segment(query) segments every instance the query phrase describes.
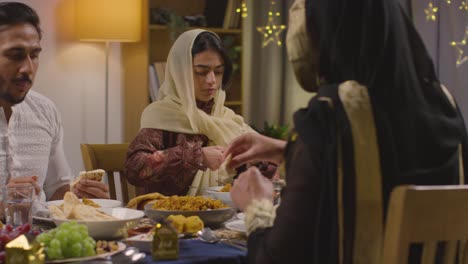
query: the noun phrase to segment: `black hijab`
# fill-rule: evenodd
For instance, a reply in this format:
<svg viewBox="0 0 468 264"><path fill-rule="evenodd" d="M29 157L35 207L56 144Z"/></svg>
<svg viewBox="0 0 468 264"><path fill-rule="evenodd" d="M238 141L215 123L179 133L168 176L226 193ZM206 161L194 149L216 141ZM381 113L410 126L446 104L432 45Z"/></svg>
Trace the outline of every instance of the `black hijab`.
<svg viewBox="0 0 468 264"><path fill-rule="evenodd" d="M442 90L435 73L433 64L421 39L411 22L402 10L397 0L306 0L307 27L312 39L319 48L319 76L329 84L339 84L348 80L354 80L368 87L375 114L376 124L378 131L379 144L382 149L382 169L390 173L394 183L416 183L413 178L430 170L442 169L457 154L458 147L465 135L465 127L459 111L455 109Z"/></svg>
<svg viewBox="0 0 468 264"><path fill-rule="evenodd" d="M336 176L337 138L348 140L351 133L345 114L341 111L337 92L339 84L349 80L354 80L367 87L373 110L378 142L382 175L384 210L386 211L391 190L398 184L434 185L458 183L459 167L459 146L463 145L464 153L467 147L465 126L461 114L452 104L443 91L435 73L434 66L422 41L413 25L401 8L397 0L306 0L306 10L307 28L314 46L318 47L318 75L324 82L319 88L318 94L336 99L335 110L331 109L316 97L311 100L308 107L297 112L294 117L296 131L311 151L318 151L323 159L321 170L321 182L325 183L320 195L315 242L314 263L337 263L338 236L336 208L337 187ZM349 197L344 204L345 212L350 218L345 220L345 229L352 233L344 236L345 257L353 254L346 251L353 242L353 181L352 147L343 146L343 166L345 172L343 197ZM464 168L468 168L465 160Z"/></svg>

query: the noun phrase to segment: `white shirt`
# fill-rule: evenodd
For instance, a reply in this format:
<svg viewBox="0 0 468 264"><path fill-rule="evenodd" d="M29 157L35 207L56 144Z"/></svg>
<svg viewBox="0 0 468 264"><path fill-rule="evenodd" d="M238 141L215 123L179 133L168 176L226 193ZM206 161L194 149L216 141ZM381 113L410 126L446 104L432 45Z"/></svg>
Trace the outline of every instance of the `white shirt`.
<svg viewBox="0 0 468 264"><path fill-rule="evenodd" d="M43 187L39 200L44 203L46 197L49 198L62 186L69 183L73 177L69 166L66 160L63 148L63 130L59 114L53 102L44 96L34 91L29 91L24 101L12 107L12 114L9 123L7 123L6 116L3 108L0 107L0 184L4 185L12 178L22 176L37 176L39 185Z"/></svg>

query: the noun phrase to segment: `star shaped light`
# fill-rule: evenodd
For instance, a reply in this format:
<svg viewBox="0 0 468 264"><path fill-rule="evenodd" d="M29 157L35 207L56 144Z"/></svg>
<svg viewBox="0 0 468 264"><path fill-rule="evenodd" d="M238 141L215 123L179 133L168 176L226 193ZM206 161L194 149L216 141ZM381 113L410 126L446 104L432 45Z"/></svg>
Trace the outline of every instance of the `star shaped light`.
<svg viewBox="0 0 468 264"><path fill-rule="evenodd" d="M466 45L468 38L468 25L465 30L465 34L462 40L458 42L453 41L449 44L455 48L458 54L458 57L456 63L457 67L459 67L467 61L468 61L468 56L466 55L464 55L464 51L463 49Z"/></svg>
<svg viewBox="0 0 468 264"><path fill-rule="evenodd" d="M259 27L257 27L257 31L261 33L263 37L262 47L266 47L266 46L271 43L275 41L278 46L282 46L282 42L280 38L280 35L283 30L286 29L286 26L281 24L282 25L277 25L274 21L274 17L280 17L280 12L275 12L275 13L271 10L273 10L274 1L272 1L270 7L270 9L268 13L268 21L267 25Z"/></svg>
<svg viewBox="0 0 468 264"><path fill-rule="evenodd" d="M460 6L459 7L460 10L463 10L468 11L468 5L466 1L462 1Z"/></svg>
<svg viewBox="0 0 468 264"><path fill-rule="evenodd" d="M426 20L428 21L433 20L431 21L436 21L436 14L438 11L438 7L434 7L432 1L431 3L430 1L428 6L424 11L426 15Z"/></svg>
<svg viewBox="0 0 468 264"><path fill-rule="evenodd" d="M244 1L241 3L241 7L237 8L236 11L237 13L241 13L241 17L244 18L246 18L248 15L247 11L248 11L245 1Z"/></svg>

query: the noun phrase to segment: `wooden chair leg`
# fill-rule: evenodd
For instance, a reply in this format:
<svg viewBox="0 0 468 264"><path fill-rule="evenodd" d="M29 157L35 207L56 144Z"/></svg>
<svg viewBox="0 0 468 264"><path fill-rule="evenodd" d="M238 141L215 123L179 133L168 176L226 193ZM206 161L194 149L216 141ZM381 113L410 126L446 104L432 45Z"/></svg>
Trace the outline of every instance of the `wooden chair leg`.
<svg viewBox="0 0 468 264"><path fill-rule="evenodd" d="M115 182L114 177L114 173L112 172L107 172L109 185L110 197L112 199L117 199L116 195Z"/></svg>
<svg viewBox="0 0 468 264"><path fill-rule="evenodd" d="M120 176L120 181L122 193L122 199L124 204L127 204L129 200L128 189L128 185L127 178L124 172L122 171L119 172Z"/></svg>

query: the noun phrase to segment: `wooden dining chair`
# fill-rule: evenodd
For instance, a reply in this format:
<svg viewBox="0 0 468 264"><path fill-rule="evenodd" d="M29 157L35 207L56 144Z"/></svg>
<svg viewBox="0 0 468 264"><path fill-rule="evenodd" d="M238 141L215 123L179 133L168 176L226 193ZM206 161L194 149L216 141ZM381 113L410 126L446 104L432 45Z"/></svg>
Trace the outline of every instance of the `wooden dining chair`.
<svg viewBox="0 0 468 264"><path fill-rule="evenodd" d="M108 179L110 195L111 199L117 199L116 194L115 178L114 173L118 172L120 176L120 183L122 195L122 199L124 204L128 203L129 199L135 197L135 190L133 186L128 183L124 170L127 149L129 144L125 143L121 144L81 144L80 146L84 164L86 170L105 169Z"/></svg>
<svg viewBox="0 0 468 264"><path fill-rule="evenodd" d="M410 245L417 243L422 245L422 253L421 264L435 263L436 253L438 246L442 251L443 264L465 263L463 257L456 262L457 246L461 249L458 257L468 254L465 245L468 238L468 186L460 185L453 186L400 186L395 188L391 195L387 217L383 250L382 264L406 264L408 260ZM444 246L440 247L438 242L443 242Z"/></svg>

